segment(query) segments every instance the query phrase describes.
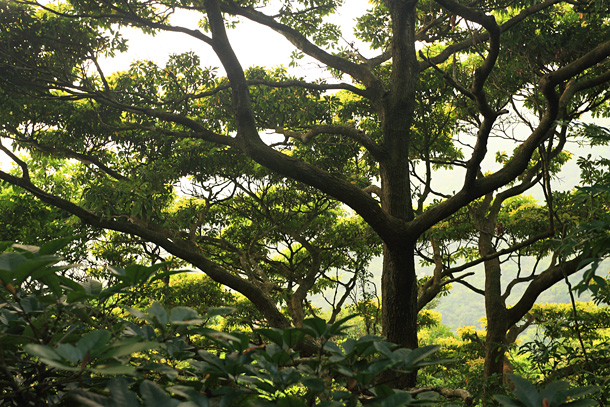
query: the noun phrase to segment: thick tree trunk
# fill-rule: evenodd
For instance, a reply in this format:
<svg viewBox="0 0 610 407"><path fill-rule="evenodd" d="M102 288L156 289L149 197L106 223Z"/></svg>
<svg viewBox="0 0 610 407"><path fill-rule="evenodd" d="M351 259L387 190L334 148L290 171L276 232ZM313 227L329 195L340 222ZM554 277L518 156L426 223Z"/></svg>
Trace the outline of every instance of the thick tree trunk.
<svg viewBox="0 0 610 407"><path fill-rule="evenodd" d="M406 247L392 250L386 245L384 253L382 284L383 314L383 332L387 339L402 346L413 349L417 347L417 285L413 252L413 247Z"/></svg>
<svg viewBox="0 0 610 407"><path fill-rule="evenodd" d="M414 247L410 245L403 247L391 248L385 244L382 280L382 318L383 334L389 341L411 349L417 348L418 343L417 332L417 281L415 273L415 265L413 252ZM398 387L414 387L416 383L416 372L412 374L396 378Z"/></svg>

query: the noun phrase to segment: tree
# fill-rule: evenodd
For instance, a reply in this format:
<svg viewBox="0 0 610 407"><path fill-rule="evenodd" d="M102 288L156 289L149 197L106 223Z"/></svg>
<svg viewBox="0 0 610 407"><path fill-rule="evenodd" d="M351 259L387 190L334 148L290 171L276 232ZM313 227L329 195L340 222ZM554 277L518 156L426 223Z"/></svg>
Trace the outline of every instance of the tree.
<svg viewBox="0 0 610 407"><path fill-rule="evenodd" d="M430 228L483 197L492 200L517 188L523 192L546 176L549 160L560 153L569 135L565 124L578 117L584 108L604 114L608 94L610 42L607 4L587 1L501 2L476 1L468 6L451 0L374 2L372 9L358 19L356 36L379 55L367 59L370 50L340 47L341 30L324 19L335 12L340 2L330 0L269 2L206 0L202 2L107 0L101 1L75 0L59 7L17 0L2 6L1 77L3 136L12 138L16 145L83 161L86 187L123 194L118 202L129 202L128 192L140 185L149 206L166 199L178 177L208 177L215 171L207 164L226 156L233 163L260 166L326 194L354 210L383 241L382 324L388 340L410 348L417 347L417 309L416 246L419 238ZM85 201L72 200L33 184L24 161L13 157L22 170L21 177L0 172L0 179L25 189L47 203L64 209L91 225L137 235L200 268L217 281L241 292L261 309L269 309L266 318L274 326L286 326L286 321L257 286L231 273L185 239L180 228L172 228L150 211L119 211L107 213ZM336 75L337 80L309 82L281 71L243 70L226 34L241 18L283 35L301 53L309 56ZM227 77L219 77L214 69L203 68L194 54L172 56L164 68L149 62L135 63L130 71L105 76L97 60L100 56L125 50L119 28L130 24L147 32L172 31L196 38L215 52ZM504 139L513 150L498 169L486 173L485 160L496 136ZM175 9L187 9L202 15L201 28L184 27L169 21ZM447 192L436 185L438 169L449 169L456 179ZM523 137L510 136L512 123L525 123ZM274 142L265 137L270 130L285 136L284 142ZM341 99L328 93L339 90L351 96Z"/></svg>
<svg viewBox="0 0 610 407"><path fill-rule="evenodd" d="M606 216L607 197L600 194L593 196L583 196L583 190L559 193L550 191L548 180L542 184L548 199L546 206L539 206L532 197L515 196L527 185L537 181L530 179L533 168L517 183L494 196L490 194L452 217L443 225L437 225L425 235L430 242L423 256L435 267L434 276L422 287L433 293L450 283L461 283L484 297L486 314L485 361L484 375L492 387L501 384L502 379L506 380L507 365L506 352L519 335L536 320L531 312L537 299L544 291L586 267L589 263L582 247L583 235L577 230L591 219L598 223ZM474 273L468 267L479 263L483 265L484 283L477 287L463 279ZM554 176L568 156L559 154L549 164L547 178ZM608 256L608 245L600 245L595 254L600 259ZM583 177L583 187L591 182L590 177ZM554 224L559 225L558 230L553 234ZM583 160L579 160L581 166L586 166ZM497 390L488 391L489 396ZM545 176L544 171L539 177Z"/></svg>

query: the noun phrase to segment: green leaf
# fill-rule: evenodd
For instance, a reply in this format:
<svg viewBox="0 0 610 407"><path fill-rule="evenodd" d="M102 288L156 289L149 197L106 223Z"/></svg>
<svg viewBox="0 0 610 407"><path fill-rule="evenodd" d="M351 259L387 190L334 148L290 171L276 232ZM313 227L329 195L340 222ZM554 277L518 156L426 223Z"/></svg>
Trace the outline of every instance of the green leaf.
<svg viewBox="0 0 610 407"><path fill-rule="evenodd" d="M160 387L156 384L148 380L146 380L141 383L140 388L140 393L145 403L146 407L174 407L179 404L179 400L174 400Z"/></svg>
<svg viewBox="0 0 610 407"><path fill-rule="evenodd" d="M343 350L334 342L329 341L324 344L324 351L332 353L336 355L343 355Z"/></svg>
<svg viewBox="0 0 610 407"><path fill-rule="evenodd" d="M141 352L145 350L156 349L161 345L157 342L150 342L146 342L124 343L112 344L113 348L106 352L103 356L105 358L128 356L138 352Z"/></svg>
<svg viewBox="0 0 610 407"><path fill-rule="evenodd" d="M80 361L82 361L86 353L86 350L84 351L78 348L71 344L60 344L54 351L63 359L75 364Z"/></svg>
<svg viewBox="0 0 610 407"><path fill-rule="evenodd" d="M114 378L109 381L107 388L116 406L134 407L138 407L141 405L137 397L133 392L129 390L127 381L123 378Z"/></svg>
<svg viewBox="0 0 610 407"><path fill-rule="evenodd" d="M147 314L137 309L128 307L124 307L130 314L138 318L143 319L147 319Z"/></svg>
<svg viewBox="0 0 610 407"><path fill-rule="evenodd" d="M147 309L147 313L162 326L167 325L169 321L169 317L164 307L157 302L155 302Z"/></svg>
<svg viewBox="0 0 610 407"><path fill-rule="evenodd" d="M307 407L307 405L303 399L297 397L291 396L281 397L277 402L277 406L280 407Z"/></svg>
<svg viewBox="0 0 610 407"><path fill-rule="evenodd" d="M127 280L134 286L139 285L148 281L150 277L158 271L162 267L168 263L158 263L152 266L147 266L138 264L134 264L127 266L124 270L125 275L127 276Z"/></svg>
<svg viewBox="0 0 610 407"><path fill-rule="evenodd" d="M353 314L341 319L340 319L332 324L329 329L329 334L333 336L336 336L342 334L345 330L349 328L351 326L346 325L345 323L350 320L357 317L358 316L357 314Z"/></svg>
<svg viewBox="0 0 610 407"><path fill-rule="evenodd" d="M50 366L61 370L72 371L80 371L83 370L79 367L74 367L60 361L53 359L40 358L41 361L46 364Z"/></svg>
<svg viewBox="0 0 610 407"><path fill-rule="evenodd" d="M409 393L403 392L395 392L395 393L382 400L380 404L383 407L397 407L407 405L412 401L412 397Z"/></svg>
<svg viewBox="0 0 610 407"><path fill-rule="evenodd" d="M190 387L184 386L174 386L167 388L167 392L168 391L183 397L192 402L194 406L201 407L209 407L209 401L206 395L201 393ZM182 405L179 406L182 407Z"/></svg>
<svg viewBox="0 0 610 407"><path fill-rule="evenodd" d="M119 364L117 365L97 365L88 369L90 372L108 375L135 375L136 370L133 366L129 365L123 365Z"/></svg>
<svg viewBox="0 0 610 407"><path fill-rule="evenodd" d="M336 401L327 400L320 403L316 404L316 407L344 407L344 404L340 402Z"/></svg>
<svg viewBox="0 0 610 407"><path fill-rule="evenodd" d="M316 392L320 392L324 391L325 387L325 385L324 380L319 377L311 376L306 376L301 379L301 382L303 386Z"/></svg>
<svg viewBox="0 0 610 407"><path fill-rule="evenodd" d="M382 355L392 359L393 354L391 350L389 348L386 343L379 341L373 343L374 346L376 350L382 354Z"/></svg>
<svg viewBox="0 0 610 407"><path fill-rule="evenodd" d="M111 332L104 330L94 330L84 335L77 343L77 347L84 353L91 350L91 357L95 357L95 354L107 344L111 337Z"/></svg>
<svg viewBox="0 0 610 407"><path fill-rule="evenodd" d="M39 252L40 255L50 255L54 254L65 247L71 242L77 239L82 236L76 235L78 236L73 236L65 237L53 240L45 243L40 247Z"/></svg>
<svg viewBox="0 0 610 407"><path fill-rule="evenodd" d="M509 375L513 381L515 385L515 389L514 393L517 398L527 407L538 407L541 405L542 401L539 394L534 386L530 382L525 379L513 374Z"/></svg>
<svg viewBox="0 0 610 407"><path fill-rule="evenodd" d="M581 397L599 392L600 388L596 386L581 386L583 387L578 387L563 391L563 393L566 398L575 399L581 398Z"/></svg>
<svg viewBox="0 0 610 407"><path fill-rule="evenodd" d="M212 318L218 316L223 316L228 315L234 312L235 312L235 308L229 307L209 307L206 312L206 317L208 318Z"/></svg>
<svg viewBox="0 0 610 407"><path fill-rule="evenodd" d="M0 252L4 252L5 251L15 243L12 241L0 241Z"/></svg>
<svg viewBox="0 0 610 407"><path fill-rule="evenodd" d="M0 270L6 271L13 272L23 263L29 260L21 254L13 252L8 253L4 253L0 255ZM6 280L5 283L10 281Z"/></svg>
<svg viewBox="0 0 610 407"><path fill-rule="evenodd" d="M404 365L408 368L417 367L422 360L436 352L440 349L440 345L429 345L425 346L411 350L403 361ZM399 355L401 348L393 353L394 354L393 358Z"/></svg>
<svg viewBox="0 0 610 407"><path fill-rule="evenodd" d="M102 291L103 287L101 283L100 282L95 280L90 279L80 283L83 288L84 291L87 295L96 297L99 296Z"/></svg>
<svg viewBox="0 0 610 407"><path fill-rule="evenodd" d="M548 384L540 394L540 399L548 399L550 405L559 404L563 403L566 399L563 391L569 389L569 383L561 381L557 381Z"/></svg>
<svg viewBox="0 0 610 407"><path fill-rule="evenodd" d="M15 286L19 285L29 277L37 271L42 270L49 272L53 272L48 270L43 270L48 266L54 264L60 260L57 258L53 257L51 258L42 258L34 260L29 259L26 261L21 263L14 269L13 282Z"/></svg>
<svg viewBox="0 0 610 407"><path fill-rule="evenodd" d="M280 346L282 346L284 342L283 339L282 334L282 330L274 328L256 328L255 332L266 338L270 340L274 343Z"/></svg>
<svg viewBox="0 0 610 407"><path fill-rule="evenodd" d="M303 319L303 324L310 329L311 333L315 338L319 338L323 337L327 330L327 322L320 318L309 318L304 320Z"/></svg>
<svg viewBox="0 0 610 407"><path fill-rule="evenodd" d="M54 360L61 360L61 357L51 348L47 346L38 344L28 344L24 346L24 350L31 355L36 357Z"/></svg>
<svg viewBox="0 0 610 407"><path fill-rule="evenodd" d="M302 329L296 328L289 328L284 330L282 334L282 340L285 346L291 348L295 348L303 342L305 338L305 333Z"/></svg>
<svg viewBox="0 0 610 407"><path fill-rule="evenodd" d="M122 281L128 280L131 283L130 279L125 270L119 267L109 266L107 266L107 269L117 278Z"/></svg>
<svg viewBox="0 0 610 407"><path fill-rule="evenodd" d="M171 380L175 380L178 376L178 371L171 367L164 364L158 363L147 363L149 364L142 365L140 369L147 370L152 370L160 374L165 376Z"/></svg>
<svg viewBox="0 0 610 407"><path fill-rule="evenodd" d="M499 402L502 406L507 407L524 407L524 404L519 401L504 395L494 395L493 398Z"/></svg>
<svg viewBox="0 0 610 407"><path fill-rule="evenodd" d="M333 391L332 396L333 400L340 400L349 399L352 395L352 393L347 391L339 390L335 391Z"/></svg>
<svg viewBox="0 0 610 407"><path fill-rule="evenodd" d="M199 317L198 313L194 309L186 307L175 307L170 311L169 320L171 324L184 324L182 323L194 324L202 322L202 321Z"/></svg>
<svg viewBox="0 0 610 407"><path fill-rule="evenodd" d="M580 399L582 400L578 400L571 402L565 403L560 407L595 407L600 405L598 401L593 400L589 399Z"/></svg>

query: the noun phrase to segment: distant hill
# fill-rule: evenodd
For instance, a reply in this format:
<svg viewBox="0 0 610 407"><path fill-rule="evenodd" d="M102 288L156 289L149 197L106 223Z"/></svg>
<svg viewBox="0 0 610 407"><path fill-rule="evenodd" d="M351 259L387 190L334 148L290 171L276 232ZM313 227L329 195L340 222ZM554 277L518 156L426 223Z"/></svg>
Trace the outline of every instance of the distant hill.
<svg viewBox="0 0 610 407"><path fill-rule="evenodd" d="M481 329L480 319L485 316L484 301L483 297L461 284L453 284L451 291L448 296L441 298L434 309L442 314L442 323L450 327L455 333L458 328L465 326L474 326ZM537 303L570 303L568 288L564 282L560 282L546 291L538 298ZM378 290L378 295L381 296L381 280L382 260L379 256L371 261L369 268L373 275L373 280ZM476 273L465 280L476 287L482 288L484 283L483 265L471 269ZM503 263L503 278L504 286L516 276L518 269L516 263ZM508 302L510 304L515 303L525 289L525 284L520 285L514 288ZM534 264L534 259L522 259L521 266L523 275L530 272ZM321 295L317 295L312 298L314 305L325 309L329 306L323 300ZM574 286L582 277L582 272L571 277L570 282ZM577 301L589 301L591 297L588 293L584 293L583 297L577 297ZM610 263L606 263L601 266L600 273L604 272L610 267ZM430 268L421 268L419 274L424 275L430 272Z"/></svg>
<svg viewBox="0 0 610 407"><path fill-rule="evenodd" d="M485 316L484 301L483 296L478 294L461 284L453 284L452 289L449 295L440 299L439 304L434 309L442 314L442 323L450 327L454 331L461 326L474 326L481 329L480 319ZM568 288L565 282L560 282L546 291L538 298L537 303L570 303L570 298ZM465 280L477 288L482 288L484 283L483 265L472 269L476 273ZM517 265L513 263L503 263L503 287L517 275ZM509 304L515 304L526 288L526 284L520 284L514 288L507 302ZM522 260L522 276L528 275L534 265L534 259L530 258ZM582 272L569 277L571 284L575 285L582 277ZM588 293L583 293L582 297L577 297L576 301L589 301L591 297Z"/></svg>

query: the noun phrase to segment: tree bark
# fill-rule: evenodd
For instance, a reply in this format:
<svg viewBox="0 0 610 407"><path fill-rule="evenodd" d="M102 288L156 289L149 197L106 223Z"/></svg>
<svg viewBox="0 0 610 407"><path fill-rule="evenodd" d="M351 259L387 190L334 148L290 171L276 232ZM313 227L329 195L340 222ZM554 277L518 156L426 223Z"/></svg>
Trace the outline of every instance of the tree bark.
<svg viewBox="0 0 610 407"><path fill-rule="evenodd" d="M384 251L383 271L382 278L382 319L383 333L387 340L407 348L413 349L418 347L417 326L417 281L415 272L414 249L414 244L408 244L401 247L392 248L385 244ZM396 378L398 386L405 388L415 387L416 381L416 373Z"/></svg>
<svg viewBox="0 0 610 407"><path fill-rule="evenodd" d="M506 334L508 329L506 304L502 295L501 278L501 266L499 257L484 262L485 280L485 305L487 321L487 329L485 345L485 355L484 372L485 388L483 400L483 406L489 405L490 401L489 397L493 394L499 392L503 382L503 374L506 346ZM482 257L493 254L495 250L492 242L497 218L497 212L493 210L488 216L483 218L479 216L476 223L479 230L479 252Z"/></svg>

